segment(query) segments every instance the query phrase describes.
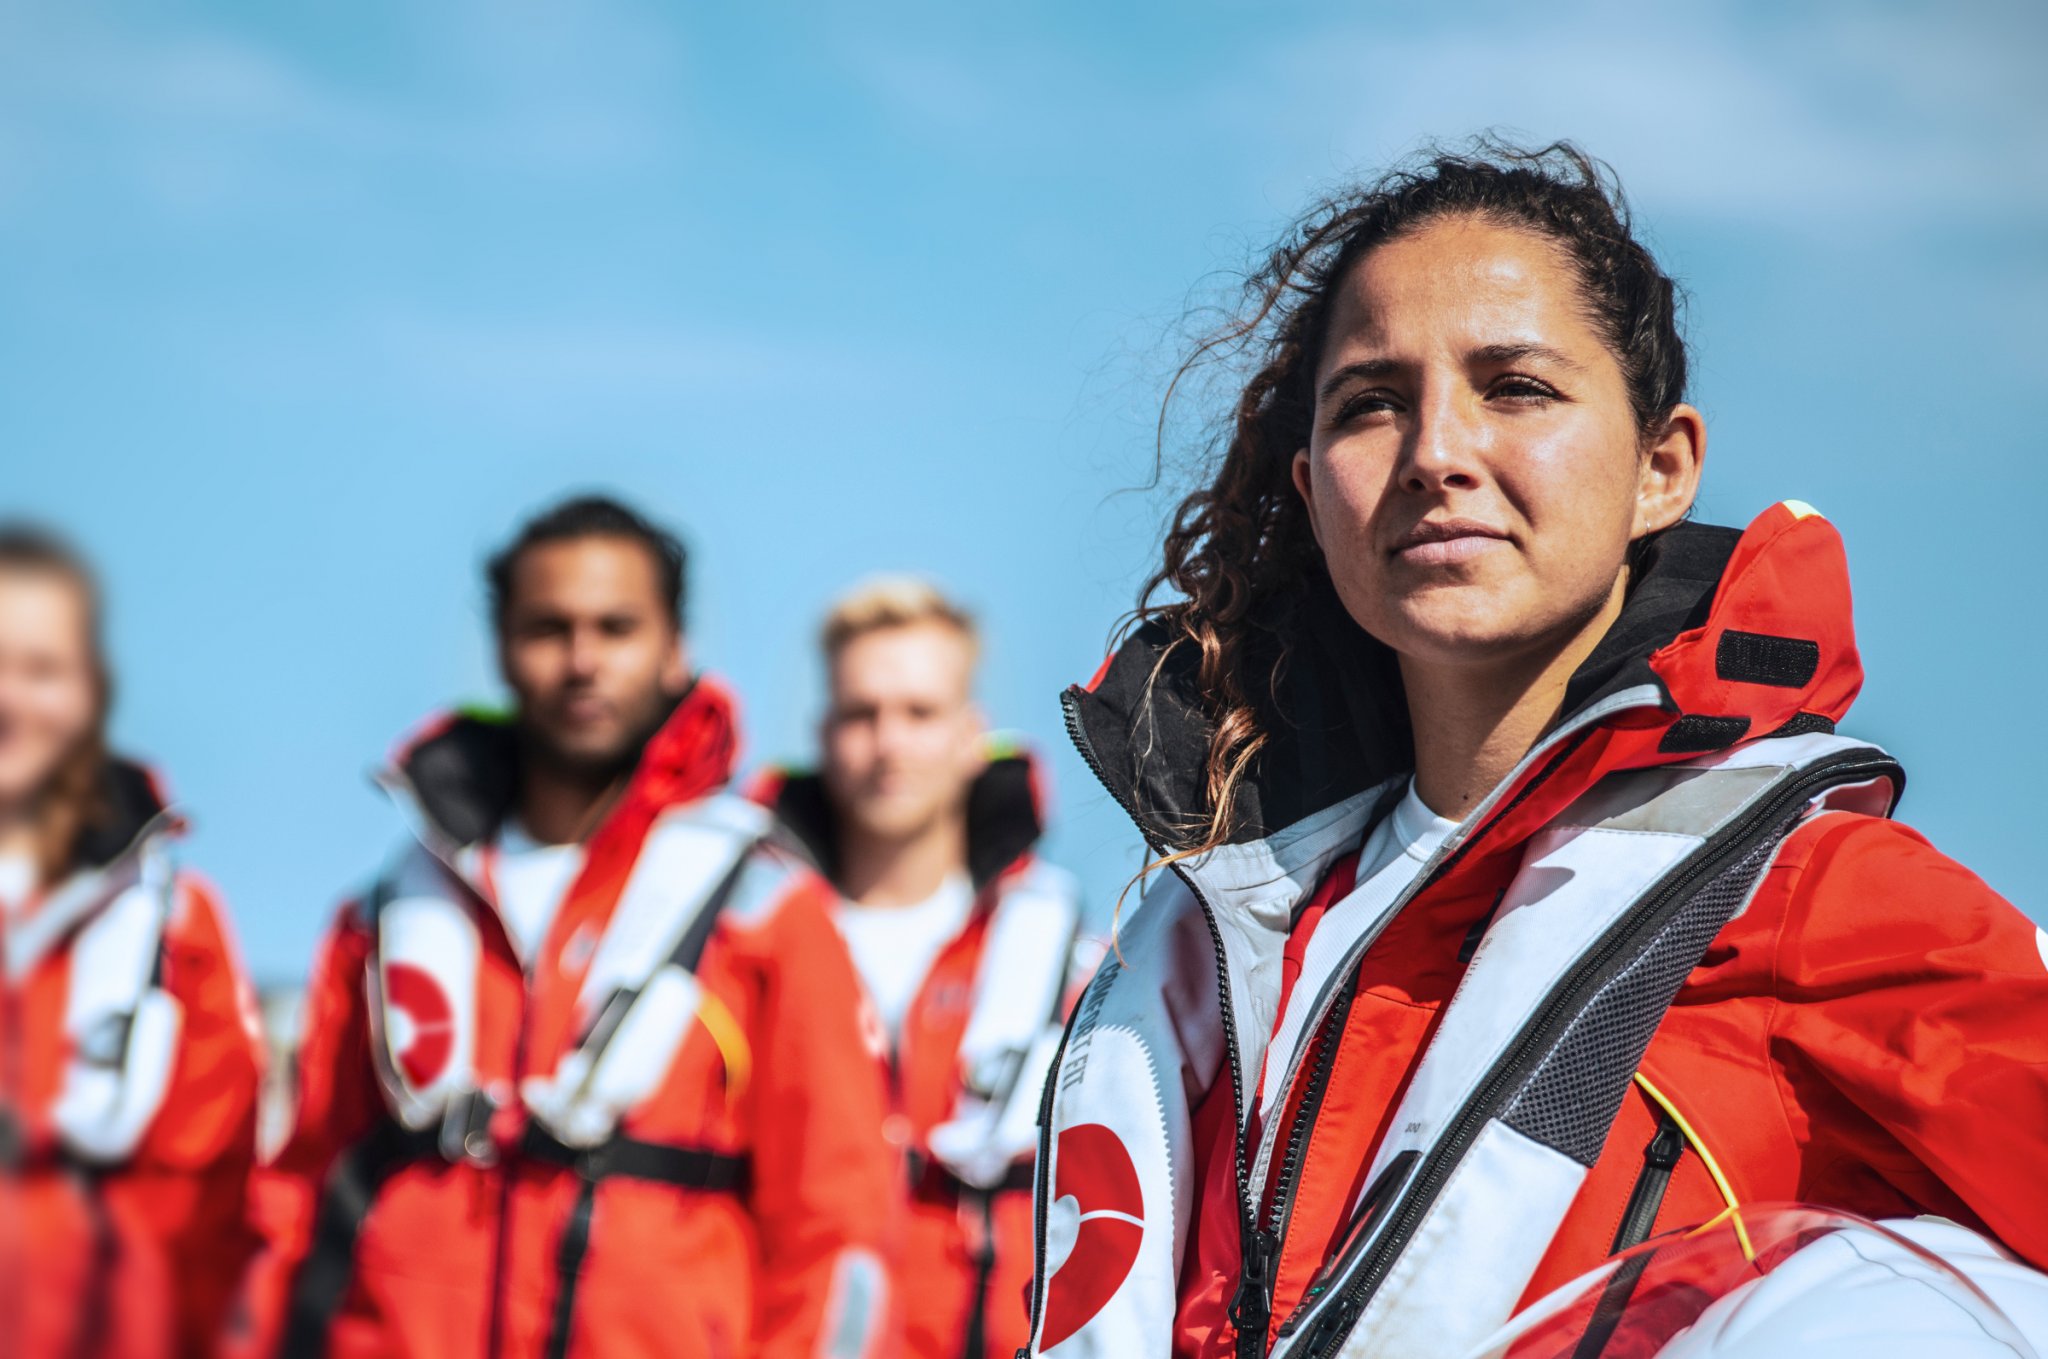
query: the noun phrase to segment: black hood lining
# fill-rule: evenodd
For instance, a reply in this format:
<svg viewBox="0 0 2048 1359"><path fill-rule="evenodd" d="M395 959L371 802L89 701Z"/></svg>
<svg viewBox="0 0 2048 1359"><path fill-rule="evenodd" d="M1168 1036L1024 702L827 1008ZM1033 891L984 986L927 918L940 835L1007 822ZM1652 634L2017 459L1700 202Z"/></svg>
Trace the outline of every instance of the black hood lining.
<svg viewBox="0 0 2048 1359"><path fill-rule="evenodd" d="M977 892L1031 851L1044 832L1030 758L1020 755L1009 755L991 759L969 786L967 812L968 872ZM820 777L812 771L784 774L772 808L778 820L828 880L837 883L840 877L837 816Z"/></svg>
<svg viewBox="0 0 2048 1359"><path fill-rule="evenodd" d="M455 718L442 730L413 746L401 759L400 770L427 820L459 845L479 844L495 837L510 816L519 794L520 740L514 723L465 714Z"/></svg>
<svg viewBox="0 0 2048 1359"><path fill-rule="evenodd" d="M1234 795L1231 843L1253 842L1414 767L1412 735L1395 655L1351 620L1325 575L1316 574L1293 628L1294 645L1276 683L1271 736ZM1189 644L1168 648L1169 629L1153 620L1139 627L1121 646L1093 690L1068 690L1071 723L1084 756L1155 847L1178 850L1199 843L1206 825L1205 763L1213 726L1200 700L1197 651ZM1648 683L1670 698L1648 664L1651 656L1677 636L1706 622L1721 577L1741 535L1738 530L1687 523L1640 543L1623 612L1568 684L1564 708L1567 717L1627 689ZM1281 644L1276 637L1253 659L1254 673L1272 664Z"/></svg>
<svg viewBox="0 0 2048 1359"><path fill-rule="evenodd" d="M73 840L69 862L77 868L96 869L105 866L130 848L152 821L167 809L145 767L117 756L105 759L97 776L90 809L83 824Z"/></svg>
<svg viewBox="0 0 2048 1359"><path fill-rule="evenodd" d="M429 821L458 845L472 845L494 840L516 808L520 792L523 758L521 734L516 720L461 712L441 730L416 743L399 757L398 768ZM645 751L695 689L695 679L679 696L665 704L633 755L634 769L645 757Z"/></svg>

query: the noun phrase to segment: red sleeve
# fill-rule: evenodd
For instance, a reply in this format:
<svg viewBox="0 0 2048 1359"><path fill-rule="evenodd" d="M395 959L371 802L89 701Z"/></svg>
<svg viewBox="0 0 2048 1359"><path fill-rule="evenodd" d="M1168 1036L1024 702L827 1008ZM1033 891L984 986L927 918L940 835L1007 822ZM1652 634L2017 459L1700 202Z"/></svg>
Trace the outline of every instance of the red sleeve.
<svg viewBox="0 0 2048 1359"><path fill-rule="evenodd" d="M1815 822L1790 899L1778 956L1778 1008L1773 1020L1772 1050L1795 1135L1806 1141L1807 1185L1824 1178L1837 1191L1851 1189L1855 1176L1894 1190L1912 1209L1977 1221L2037 1267L2048 1263L2048 1040L2048 936L1978 879L1904 826L1859 816L1828 815Z"/></svg>
<svg viewBox="0 0 2048 1359"><path fill-rule="evenodd" d="M226 1318L236 1281L252 1245L244 1218L245 1193L255 1154L256 1097L262 1070L262 1049L253 993L230 936L224 914L210 886L195 876L180 874L177 903L164 935L162 989L177 1001L181 1017L176 1061L161 1108L137 1154L130 1182L146 1204L152 1228L162 1242L176 1310L176 1354L199 1355L210 1351Z"/></svg>
<svg viewBox="0 0 2048 1359"><path fill-rule="evenodd" d="M793 1359L818 1352L820 1335L869 1337L862 1354L884 1353L893 1322L889 1283L900 1158L884 1138L885 1093L859 983L829 916L830 888L806 871L774 912L761 1009L750 1043L762 1057L754 1066L753 1204L761 1245L756 1353L764 1359Z"/></svg>
<svg viewBox="0 0 2048 1359"><path fill-rule="evenodd" d="M261 1245L244 1281L242 1323L227 1352L242 1359L273 1355L280 1340L293 1277L307 1250L323 1186L336 1157L368 1129L379 1105L369 1048L365 971L372 941L354 905L344 907L320 948L305 1000L302 1038L296 1062L296 1104L290 1136L273 1160L256 1171L250 1194L250 1220Z"/></svg>

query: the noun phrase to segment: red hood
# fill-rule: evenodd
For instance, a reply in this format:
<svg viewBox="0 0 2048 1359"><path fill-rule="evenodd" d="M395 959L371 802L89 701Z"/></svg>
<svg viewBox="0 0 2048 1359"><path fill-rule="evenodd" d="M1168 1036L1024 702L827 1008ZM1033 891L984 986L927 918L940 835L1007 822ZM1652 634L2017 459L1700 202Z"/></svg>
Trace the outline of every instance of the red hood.
<svg viewBox="0 0 2048 1359"><path fill-rule="evenodd" d="M1570 761L1577 778L1549 779L1546 806L1610 770L1663 763L1787 731L1830 730L1844 717L1861 685L1844 548L1833 525L1806 507L1789 501L1764 511L1745 532L1685 523L1648 542L1622 614L1569 684L1563 718L1640 698L1603 719ZM1406 706L1392 653L1349 620L1325 579L1318 581L1299 628L1277 700L1286 717L1239 792L1234 841L1261 839L1413 767ZM1202 773L1211 727L1199 701L1191 648L1165 649L1165 629L1148 623L1109 659L1091 684L1066 693L1069 724L1083 754L1156 847L1181 848L1202 823Z"/></svg>
<svg viewBox="0 0 2048 1359"><path fill-rule="evenodd" d="M477 843L493 836L511 808L516 792L519 754L515 728L508 716L465 710L441 714L423 724L394 751L384 783L409 791L427 821L457 844ZM735 699L717 680L699 676L643 748L628 785L606 821L647 820L665 808L699 799L730 780L739 750Z"/></svg>
<svg viewBox="0 0 2048 1359"><path fill-rule="evenodd" d="M968 803L968 854L970 875L977 889L1012 867L1031 852L1046 826L1045 782L1039 763L1027 748L1006 738L990 738L985 766L970 787ZM773 811L781 825L802 847L829 880L836 880L838 831L835 814L817 772L793 767L774 767L760 773L746 792L751 799Z"/></svg>

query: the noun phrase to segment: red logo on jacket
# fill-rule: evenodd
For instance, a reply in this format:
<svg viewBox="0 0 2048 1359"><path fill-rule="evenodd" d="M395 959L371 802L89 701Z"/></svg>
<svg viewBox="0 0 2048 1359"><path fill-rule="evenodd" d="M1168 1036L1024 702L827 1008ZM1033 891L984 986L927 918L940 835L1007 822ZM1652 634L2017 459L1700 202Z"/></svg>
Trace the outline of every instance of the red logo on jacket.
<svg viewBox="0 0 2048 1359"><path fill-rule="evenodd" d="M1073 1246L1048 1279L1040 1349L1051 1350L1088 1323L1116 1293L1135 1265L1144 1233L1142 1188L1133 1160L1115 1133L1104 1124L1094 1123L1070 1126L1059 1134L1055 1160L1055 1200L1074 1199L1079 1211Z"/></svg>
<svg viewBox="0 0 2048 1359"><path fill-rule="evenodd" d="M429 973L411 964L392 962L385 967L384 986L389 1006L406 1017L408 1033L390 1035L395 1058L406 1079L418 1090L427 1087L444 1072L454 1048L454 1006Z"/></svg>

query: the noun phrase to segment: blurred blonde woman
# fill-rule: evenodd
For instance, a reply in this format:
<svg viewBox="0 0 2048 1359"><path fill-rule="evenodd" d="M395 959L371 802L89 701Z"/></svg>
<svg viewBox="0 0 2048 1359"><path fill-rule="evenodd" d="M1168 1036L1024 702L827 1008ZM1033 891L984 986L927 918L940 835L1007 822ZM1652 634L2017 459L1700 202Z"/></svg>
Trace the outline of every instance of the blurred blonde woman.
<svg viewBox="0 0 2048 1359"><path fill-rule="evenodd" d="M60 539L30 527L0 526L0 953L5 989L0 995L0 1207L0 1353L30 1359L138 1359L210 1353L245 1253L244 1189L253 1159L259 1050L252 1000L214 892L172 858L181 823L154 776L105 747L111 682L100 638L98 596L88 565Z"/></svg>

